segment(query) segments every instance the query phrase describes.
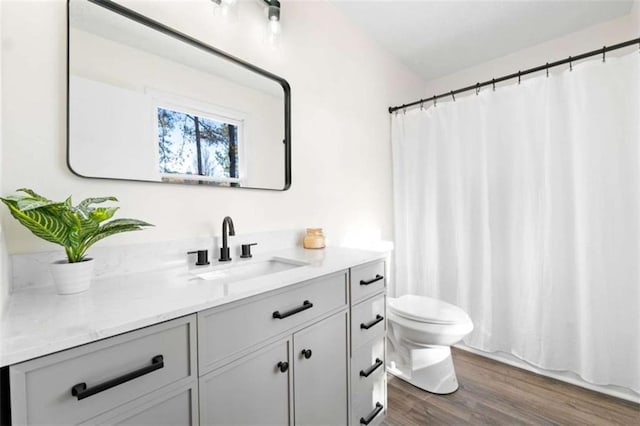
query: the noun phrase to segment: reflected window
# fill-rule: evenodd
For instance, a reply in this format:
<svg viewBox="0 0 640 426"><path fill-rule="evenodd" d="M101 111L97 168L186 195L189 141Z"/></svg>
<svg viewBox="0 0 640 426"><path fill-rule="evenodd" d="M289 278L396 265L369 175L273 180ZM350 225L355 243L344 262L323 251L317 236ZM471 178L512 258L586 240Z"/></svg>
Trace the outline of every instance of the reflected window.
<svg viewBox="0 0 640 426"><path fill-rule="evenodd" d="M158 170L163 181L191 183L227 183L231 186L238 186L241 179L240 172L240 138L242 121L214 114L195 111L186 111L173 107L160 106L156 107L157 121Z"/></svg>

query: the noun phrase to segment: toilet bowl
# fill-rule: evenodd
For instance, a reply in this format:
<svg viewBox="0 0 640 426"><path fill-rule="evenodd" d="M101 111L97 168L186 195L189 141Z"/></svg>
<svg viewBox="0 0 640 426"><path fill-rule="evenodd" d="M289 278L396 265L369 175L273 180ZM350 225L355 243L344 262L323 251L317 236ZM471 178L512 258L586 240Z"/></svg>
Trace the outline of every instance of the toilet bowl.
<svg viewBox="0 0 640 426"><path fill-rule="evenodd" d="M433 298L413 295L406 295L399 298L388 298L388 338L387 371L421 389L438 394L449 394L459 389L451 354L450 346L458 342L473 330L473 323L467 314L459 307Z"/></svg>

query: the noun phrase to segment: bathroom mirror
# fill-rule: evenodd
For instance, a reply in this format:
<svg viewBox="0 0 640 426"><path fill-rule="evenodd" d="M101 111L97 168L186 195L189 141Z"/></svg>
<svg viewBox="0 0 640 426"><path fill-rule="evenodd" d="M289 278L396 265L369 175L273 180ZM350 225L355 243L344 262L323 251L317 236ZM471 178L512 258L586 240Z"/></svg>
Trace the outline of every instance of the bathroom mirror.
<svg viewBox="0 0 640 426"><path fill-rule="evenodd" d="M291 184L290 87L284 79L238 59L109 0L68 0L68 118L67 163L72 172L83 177L276 190L287 190Z"/></svg>

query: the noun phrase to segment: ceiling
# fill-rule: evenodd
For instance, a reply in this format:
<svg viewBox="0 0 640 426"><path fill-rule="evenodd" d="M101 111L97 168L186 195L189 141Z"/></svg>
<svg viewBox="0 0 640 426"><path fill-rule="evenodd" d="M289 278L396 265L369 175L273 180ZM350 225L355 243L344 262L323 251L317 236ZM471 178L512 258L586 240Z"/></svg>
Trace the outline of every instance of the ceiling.
<svg viewBox="0 0 640 426"><path fill-rule="evenodd" d="M417 0L331 0L335 5L350 19L400 60L428 81L470 67L605 21L621 17L629 13L633 5L633 0L607 0L603 1L583 0L522 0L518 1L454 0L445 1Z"/></svg>

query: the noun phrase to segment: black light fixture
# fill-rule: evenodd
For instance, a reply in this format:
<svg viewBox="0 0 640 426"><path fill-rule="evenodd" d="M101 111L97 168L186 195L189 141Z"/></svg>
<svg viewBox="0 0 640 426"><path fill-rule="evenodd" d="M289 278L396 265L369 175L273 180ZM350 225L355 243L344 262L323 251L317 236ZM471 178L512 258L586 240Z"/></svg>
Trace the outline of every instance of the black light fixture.
<svg viewBox="0 0 640 426"><path fill-rule="evenodd" d="M280 18L281 14L281 4L279 0L257 0L266 5L266 13L268 20L268 27L270 32L274 35L280 34L281 30ZM211 2L215 4L216 13L222 12L223 15L227 15L229 11L235 4L238 0L211 0Z"/></svg>
<svg viewBox="0 0 640 426"><path fill-rule="evenodd" d="M274 34L278 34L281 32L280 17L281 6L279 0L263 0L267 7L267 14L269 22L269 27L270 31Z"/></svg>

